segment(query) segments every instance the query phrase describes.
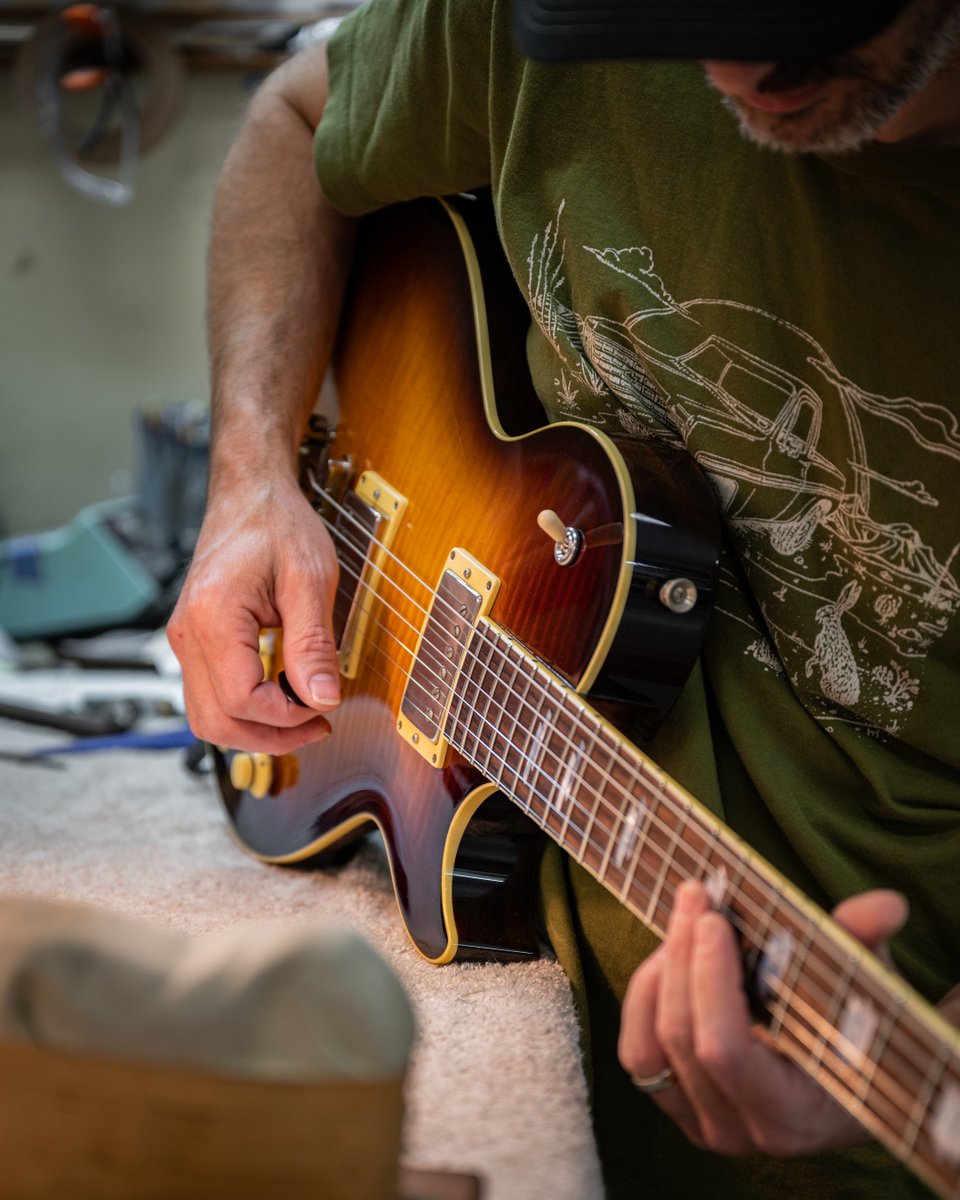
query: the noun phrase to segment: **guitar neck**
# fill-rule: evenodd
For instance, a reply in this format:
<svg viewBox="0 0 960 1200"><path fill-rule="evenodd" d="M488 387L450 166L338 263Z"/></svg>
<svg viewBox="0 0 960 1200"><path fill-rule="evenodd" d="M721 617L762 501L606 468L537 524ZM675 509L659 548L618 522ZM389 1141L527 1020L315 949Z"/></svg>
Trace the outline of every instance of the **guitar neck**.
<svg viewBox="0 0 960 1200"><path fill-rule="evenodd" d="M449 741L653 931L663 937L678 885L686 880L702 880L715 907L725 913L739 933L750 992L780 1050L813 1078L942 1197L960 1198L960 1037L930 1006L758 856L637 748L625 740L569 687L490 621L479 620L456 684L445 731Z"/></svg>

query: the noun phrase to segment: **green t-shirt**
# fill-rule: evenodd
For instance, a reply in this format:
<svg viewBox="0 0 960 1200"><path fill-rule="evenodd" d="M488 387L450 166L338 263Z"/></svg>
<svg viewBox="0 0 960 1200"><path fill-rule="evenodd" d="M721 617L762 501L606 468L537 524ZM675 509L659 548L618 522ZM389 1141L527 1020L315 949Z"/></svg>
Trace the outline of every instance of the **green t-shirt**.
<svg viewBox="0 0 960 1200"><path fill-rule="evenodd" d="M772 863L824 907L872 885L899 887L910 898L911 918L893 947L898 967L933 1001L960 980L960 741L954 732L960 645L960 500L958 496L960 339L954 333L960 256L960 150L877 145L851 156L783 155L749 145L693 63L535 64L514 52L508 0L372 0L344 24L329 47L333 90L315 143L317 168L328 196L347 212L360 213L400 200L490 185L502 241L533 316L527 350L534 383L548 414L621 431L654 432L688 447L709 474L724 515L727 538L716 608L699 666L649 753ZM651 937L583 869L553 857L545 869L545 909L551 936L589 1010L599 1136L612 1192L619 1173L671 1198L691 1196L699 1171L712 1171L712 1196L791 1195L908 1196L916 1186L866 1151L790 1164L715 1159L695 1153L632 1092L614 1057L619 1002L633 967L650 948Z"/></svg>

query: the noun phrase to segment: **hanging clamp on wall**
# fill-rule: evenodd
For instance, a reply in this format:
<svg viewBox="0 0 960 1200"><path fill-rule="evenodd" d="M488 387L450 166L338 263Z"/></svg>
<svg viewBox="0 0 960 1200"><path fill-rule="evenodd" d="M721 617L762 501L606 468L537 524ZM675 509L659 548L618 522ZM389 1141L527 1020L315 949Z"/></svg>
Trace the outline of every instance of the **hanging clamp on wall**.
<svg viewBox="0 0 960 1200"><path fill-rule="evenodd" d="M40 133L63 179L91 200L122 207L132 200L139 161L143 151L163 133L172 117L179 97L181 73L178 62L161 33L115 6L81 3L67 7L39 25L32 40L22 50L18 67L21 89L36 107ZM113 165L116 170L114 177L88 169L88 163Z"/></svg>

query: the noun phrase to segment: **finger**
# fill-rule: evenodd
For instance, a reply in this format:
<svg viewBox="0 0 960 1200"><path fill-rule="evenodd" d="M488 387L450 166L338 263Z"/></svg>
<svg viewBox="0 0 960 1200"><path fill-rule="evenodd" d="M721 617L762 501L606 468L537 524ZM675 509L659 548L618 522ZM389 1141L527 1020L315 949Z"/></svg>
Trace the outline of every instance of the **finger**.
<svg viewBox="0 0 960 1200"><path fill-rule="evenodd" d="M834 909L833 915L837 922L865 945L874 950L889 962L889 954L884 944L886 940L901 929L909 916L909 904L901 893L886 889L877 889L846 899Z"/></svg>
<svg viewBox="0 0 960 1200"><path fill-rule="evenodd" d="M307 565L307 569L291 577L288 571L277 582L277 604L283 629L284 669L295 692L304 702L322 711L334 708L340 699L340 669L333 629L333 604L337 588L338 568L335 553L331 543Z"/></svg>
<svg viewBox="0 0 960 1200"><path fill-rule="evenodd" d="M624 998L618 1044L618 1057L625 1071L632 1077L647 1078L655 1075L670 1065L657 1039L655 1028L657 1001L663 959L661 949L656 949L633 973Z"/></svg>
<svg viewBox="0 0 960 1200"><path fill-rule="evenodd" d="M292 729L281 729L245 721L235 722L224 728L224 736L213 743L235 750L249 751L277 756L293 753L323 740L330 735L331 729L329 722L321 715L315 714L309 721Z"/></svg>
<svg viewBox="0 0 960 1200"><path fill-rule="evenodd" d="M657 1040L666 1053L674 1070L682 1077L693 1070L693 1049L692 1016L689 991L689 972L693 927L696 919L706 911L708 904L704 890L695 884L685 883L678 887L668 926L667 936L662 948L663 958L662 979L658 994L656 1025Z"/></svg>
<svg viewBox="0 0 960 1200"><path fill-rule="evenodd" d="M755 1039L752 1019L743 983L743 971L734 931L727 920L716 912L707 912L698 922L694 933L691 969L691 1002L695 1032L695 1052L702 1069L718 1091L728 1099L743 1105L750 1101L753 1075L762 1062L764 1047Z"/></svg>
<svg viewBox="0 0 960 1200"><path fill-rule="evenodd" d="M806 1153L846 1142L856 1136L857 1125L814 1082L775 1050L766 1032L754 1026L745 989L736 937L729 923L717 913L708 913L697 924L691 973L697 1060L731 1113L737 1113L742 1150L757 1150L780 1156ZM711 1141L711 1149L725 1149Z"/></svg>
<svg viewBox="0 0 960 1200"><path fill-rule="evenodd" d="M258 617L247 609L225 613L219 623L198 633L195 626L174 627L176 652L183 668L185 696L192 700L196 735L219 744L229 744L225 735L251 724L278 729L305 726L316 716L315 712L290 703L276 684L263 680L263 664L260 654L260 625Z"/></svg>
<svg viewBox="0 0 960 1200"><path fill-rule="evenodd" d="M709 899L702 885L687 882L678 889L666 945L664 976L659 996L657 1029L660 1040L676 1072L679 1088L658 1095L657 1100L691 1137L688 1127L695 1123L697 1143L723 1153L743 1153L753 1148L746 1126L699 1060L698 1012L694 1002L694 986L713 988L716 1004L726 1004L731 989L742 994L737 963L737 973L706 981L694 978L694 955L696 934L701 922L711 916Z"/></svg>
<svg viewBox="0 0 960 1200"><path fill-rule="evenodd" d="M196 736L214 745L277 755L293 752L309 744L322 740L331 732L329 723L325 717L310 709L299 709L299 713L307 713L307 720L301 719L294 727L286 728L241 718L233 718L224 714L212 689L200 672L194 672L194 684L183 692L189 727Z"/></svg>
<svg viewBox="0 0 960 1200"><path fill-rule="evenodd" d="M658 995L661 986L664 961L662 945L648 957L632 976L624 999L618 1053L621 1064L632 1079L651 1079L671 1065L658 1040L656 1030ZM679 1126L694 1144L704 1146L697 1118L678 1084L650 1096Z"/></svg>

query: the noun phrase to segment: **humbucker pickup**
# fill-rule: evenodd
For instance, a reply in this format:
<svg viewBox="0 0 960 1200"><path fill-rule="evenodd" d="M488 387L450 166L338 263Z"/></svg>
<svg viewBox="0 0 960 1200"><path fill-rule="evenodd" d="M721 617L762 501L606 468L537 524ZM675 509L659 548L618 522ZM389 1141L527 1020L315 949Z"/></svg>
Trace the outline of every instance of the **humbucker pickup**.
<svg viewBox="0 0 960 1200"><path fill-rule="evenodd" d="M501 582L464 550L453 549L436 588L430 609L423 626L404 694L397 726L400 733L433 765L443 766L449 744L443 734L444 722L454 695L458 675L478 620L490 610Z"/></svg>

